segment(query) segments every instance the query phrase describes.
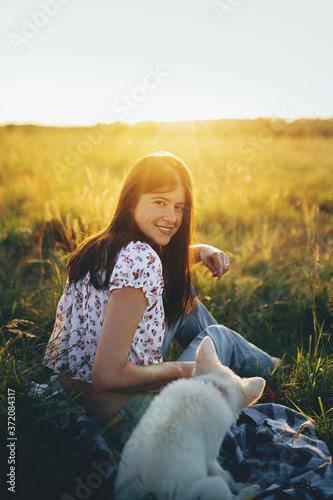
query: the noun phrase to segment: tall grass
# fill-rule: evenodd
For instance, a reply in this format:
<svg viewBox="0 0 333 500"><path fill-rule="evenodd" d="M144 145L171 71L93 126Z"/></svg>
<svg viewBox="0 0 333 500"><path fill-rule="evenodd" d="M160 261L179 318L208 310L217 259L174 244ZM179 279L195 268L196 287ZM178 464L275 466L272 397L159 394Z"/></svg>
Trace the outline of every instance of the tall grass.
<svg viewBox="0 0 333 500"><path fill-rule="evenodd" d="M33 467L35 478L39 478L52 468L47 492L51 489L57 499L57 480L71 481L64 471L71 460L71 451L52 423L52 413L28 394L31 382L47 382L50 373L42 364L43 351L53 325L56 306L64 285L66 259L83 237L107 225L112 214L123 178L131 165L142 156L156 150L171 151L184 159L191 169L195 184L196 218L196 240L219 247L231 256L231 270L220 283L211 279L209 272L199 265L193 269L193 282L200 298L218 321L239 332L252 342L275 356L283 356L293 369L274 376L269 382L281 402L303 413L314 423L319 437L325 441L333 453L333 348L331 339L333 318L333 275L332 252L333 230L333 182L331 169L333 124L331 120L272 124L269 120L222 120L217 122L149 123L134 125L114 124L106 131L102 127L69 129L8 126L0 128L2 155L0 163L0 300L1 326L0 334L1 434L6 435L6 408L7 387L15 390L17 397L17 424L21 475L17 480L25 486ZM35 481L25 497L31 498L39 484ZM173 359L179 351L173 344L167 359Z"/></svg>

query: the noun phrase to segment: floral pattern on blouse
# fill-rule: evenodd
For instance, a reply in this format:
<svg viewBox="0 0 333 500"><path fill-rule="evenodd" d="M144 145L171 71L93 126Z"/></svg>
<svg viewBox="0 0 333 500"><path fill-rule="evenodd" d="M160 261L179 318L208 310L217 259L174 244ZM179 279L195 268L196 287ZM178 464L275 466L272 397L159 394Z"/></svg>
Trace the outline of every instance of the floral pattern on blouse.
<svg viewBox="0 0 333 500"><path fill-rule="evenodd" d="M162 270L162 264L159 257L149 244L137 241L130 243L119 252L110 280L108 288L100 290L95 289L90 282L89 272L81 281L69 284L68 278L63 293L58 304L55 323L45 354L44 362L57 373L66 372L73 378L91 382L91 371L109 297L112 290L127 287L141 288L148 301L145 311L139 323L130 347L128 359L132 364L148 365L162 362L161 350L165 327L164 309L162 296L164 285ZM102 272L99 278L104 278Z"/></svg>

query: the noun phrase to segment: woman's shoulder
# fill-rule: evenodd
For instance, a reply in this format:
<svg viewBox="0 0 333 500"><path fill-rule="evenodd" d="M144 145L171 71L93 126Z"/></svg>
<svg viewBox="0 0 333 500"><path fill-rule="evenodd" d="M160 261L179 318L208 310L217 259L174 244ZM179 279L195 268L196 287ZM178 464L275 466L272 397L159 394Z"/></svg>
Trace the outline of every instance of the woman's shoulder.
<svg viewBox="0 0 333 500"><path fill-rule="evenodd" d="M156 263L160 263L160 259L157 253L148 243L140 241L132 241L123 247L119 253L119 258L133 259L138 262L143 262L147 263L147 261L152 263L156 261Z"/></svg>
<svg viewBox="0 0 333 500"><path fill-rule="evenodd" d="M121 249L118 255L111 277L111 283L112 287L133 286L136 288L141 288L145 291L146 295L150 295L158 293L162 293L164 284L163 277L163 270L161 261L158 255L148 243L137 241L132 241Z"/></svg>

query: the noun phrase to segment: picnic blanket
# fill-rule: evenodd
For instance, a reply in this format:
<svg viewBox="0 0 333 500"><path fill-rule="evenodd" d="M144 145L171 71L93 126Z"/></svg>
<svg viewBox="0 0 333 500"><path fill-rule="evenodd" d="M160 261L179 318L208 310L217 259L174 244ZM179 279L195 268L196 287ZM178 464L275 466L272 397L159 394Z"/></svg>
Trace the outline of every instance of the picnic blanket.
<svg viewBox="0 0 333 500"><path fill-rule="evenodd" d="M299 413L276 403L266 403L244 408L236 424L231 427L223 441L218 459L221 466L229 472L236 481L249 481L259 484L263 491L255 499L278 500L290 499L305 500L333 500L333 466L327 445L318 439L311 423ZM51 383L42 390L36 388L30 393L35 396L54 400L54 404L66 410L60 420L55 418L54 424L69 436L72 442L73 450L83 450L80 456L84 478L73 477L73 484L70 492L64 491L58 498L62 500L72 500L78 498L95 498L111 500L113 487L117 472L120 456L94 421L86 415L83 409L68 397L57 383L56 378L51 377Z"/></svg>
<svg viewBox="0 0 333 500"><path fill-rule="evenodd" d="M318 439L311 423L301 414L279 404L257 404L249 408L244 408L236 425L233 425L224 440L220 451L219 462L222 467L230 472L236 481L246 480L260 485L264 491L255 499L277 500L288 499L308 500L312 499L325 500L333 499L333 472L332 461L326 444Z"/></svg>

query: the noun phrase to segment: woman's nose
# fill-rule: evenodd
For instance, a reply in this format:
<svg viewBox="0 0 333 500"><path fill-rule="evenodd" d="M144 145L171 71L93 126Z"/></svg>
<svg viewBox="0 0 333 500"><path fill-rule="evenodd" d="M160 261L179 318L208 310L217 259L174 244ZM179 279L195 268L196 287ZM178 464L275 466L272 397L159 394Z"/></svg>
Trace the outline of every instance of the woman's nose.
<svg viewBox="0 0 333 500"><path fill-rule="evenodd" d="M175 211L173 207L166 207L166 210L163 216L163 219L166 221L174 223L176 222L176 215Z"/></svg>

